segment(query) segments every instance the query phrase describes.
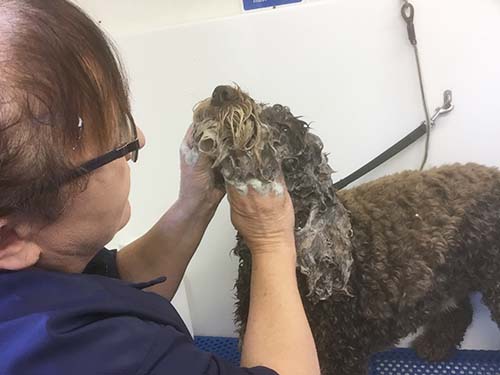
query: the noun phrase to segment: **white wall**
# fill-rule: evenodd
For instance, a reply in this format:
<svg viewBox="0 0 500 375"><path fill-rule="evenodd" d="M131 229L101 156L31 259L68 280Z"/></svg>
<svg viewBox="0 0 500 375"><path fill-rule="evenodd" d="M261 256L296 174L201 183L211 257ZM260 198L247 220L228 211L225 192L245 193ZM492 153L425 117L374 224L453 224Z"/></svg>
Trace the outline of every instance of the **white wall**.
<svg viewBox="0 0 500 375"><path fill-rule="evenodd" d="M121 236L134 237L147 229L176 198L178 181L178 146L191 119L191 109L196 102L208 96L216 85L236 81L255 98L265 102L285 104L313 123L314 132L321 136L339 180L413 129L423 120L413 57L399 13L400 1L392 0L331 0L310 2L300 5L173 27L118 37L118 41L129 69L136 117L148 137L148 146L141 155L141 161L134 169L134 181L131 199L135 216ZM458 161L472 161L499 166L498 140L500 136L500 115L497 110L500 84L500 51L497 44L500 31L500 3L496 0L438 0L432 1L414 0L417 12L416 22L431 109L441 103L443 89L453 88L457 108L450 116L441 120L433 134L429 166ZM237 260L228 254L234 243L234 234L229 221L227 205L224 204L214 219L189 269L187 286L195 333L203 335L232 335L233 281L236 276ZM472 330L467 334L466 347L500 349L500 333L474 296L478 311ZM423 146L420 142L364 179L371 179L403 169L419 167ZM109 18L116 8L101 9ZM160 8L151 8L157 16Z"/></svg>
<svg viewBox="0 0 500 375"><path fill-rule="evenodd" d="M238 14L241 10L239 0L124 0L73 0L87 11L94 19L115 36L129 35L141 32L157 30L169 26Z"/></svg>
<svg viewBox="0 0 500 375"><path fill-rule="evenodd" d="M211 19L219 19L243 13L242 0L140 0L85 0L70 0L84 8L100 25L114 36L124 36L159 30L169 26L193 23ZM322 0L302 0L304 4ZM289 6L296 6L295 3Z"/></svg>

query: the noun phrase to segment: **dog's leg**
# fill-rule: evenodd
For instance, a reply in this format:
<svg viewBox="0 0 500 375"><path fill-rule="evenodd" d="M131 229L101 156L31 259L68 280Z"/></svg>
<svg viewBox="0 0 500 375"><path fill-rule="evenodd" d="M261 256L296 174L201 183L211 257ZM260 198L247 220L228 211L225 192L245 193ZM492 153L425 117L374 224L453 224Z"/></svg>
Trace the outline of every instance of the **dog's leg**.
<svg viewBox="0 0 500 375"><path fill-rule="evenodd" d="M324 350L319 353L321 368L321 375L368 375L369 369L369 360L370 356L363 352L362 350L353 348L348 349L346 348L341 348L337 351L332 345L331 350L328 354Z"/></svg>
<svg viewBox="0 0 500 375"><path fill-rule="evenodd" d="M493 288L489 288L483 291L483 296L482 300L485 305L490 309L491 317L497 324L500 328L500 283L495 283Z"/></svg>
<svg viewBox="0 0 500 375"><path fill-rule="evenodd" d="M337 306L336 315L330 319L325 319L321 320L321 316L328 317L328 309L331 317L335 309L329 304L325 302L326 307L324 310L320 304L313 307L306 302L306 310L309 310L309 317L318 352L321 368L321 375L368 375L370 354L372 354L372 339L362 323L358 325L348 325L347 323L352 315L347 316L342 310L343 306Z"/></svg>
<svg viewBox="0 0 500 375"><path fill-rule="evenodd" d="M412 345L420 358L430 361L439 361L444 360L450 357L463 340L466 331L472 320L473 311L472 306L468 298L459 303L456 307L447 307L446 310L437 315L424 327L424 331L420 336L416 338Z"/></svg>

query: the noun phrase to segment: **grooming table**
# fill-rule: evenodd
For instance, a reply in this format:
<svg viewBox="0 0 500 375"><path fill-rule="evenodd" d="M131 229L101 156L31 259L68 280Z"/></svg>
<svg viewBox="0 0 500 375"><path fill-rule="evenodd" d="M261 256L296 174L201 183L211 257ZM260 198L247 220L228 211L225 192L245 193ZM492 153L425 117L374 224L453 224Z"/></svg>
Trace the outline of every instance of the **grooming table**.
<svg viewBox="0 0 500 375"><path fill-rule="evenodd" d="M418 358L413 350L409 349L396 349L376 354L372 359L370 367L370 375L500 375L500 352L494 351L457 351L453 358L446 362L430 363L423 361ZM195 340L197 346L202 350L211 352L224 359L236 365L240 364L240 354L238 350L238 340L233 338L209 337L196 337Z"/></svg>

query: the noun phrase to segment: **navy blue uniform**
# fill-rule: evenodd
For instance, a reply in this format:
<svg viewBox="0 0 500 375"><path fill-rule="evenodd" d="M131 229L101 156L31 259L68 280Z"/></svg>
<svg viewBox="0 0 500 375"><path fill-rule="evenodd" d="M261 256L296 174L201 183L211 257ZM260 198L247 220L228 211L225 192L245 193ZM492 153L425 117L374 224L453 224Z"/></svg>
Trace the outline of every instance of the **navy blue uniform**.
<svg viewBox="0 0 500 375"><path fill-rule="evenodd" d="M0 374L5 375L110 375L147 374L170 375L277 375L274 371L264 368L246 369L234 367L213 355L199 350L194 344L188 331L177 312L169 301L153 293L142 291L146 287L165 280L165 278L142 284L130 284L119 280L113 252L103 251L87 268L84 274L71 274L51 272L35 268L14 272L0 272Z"/></svg>

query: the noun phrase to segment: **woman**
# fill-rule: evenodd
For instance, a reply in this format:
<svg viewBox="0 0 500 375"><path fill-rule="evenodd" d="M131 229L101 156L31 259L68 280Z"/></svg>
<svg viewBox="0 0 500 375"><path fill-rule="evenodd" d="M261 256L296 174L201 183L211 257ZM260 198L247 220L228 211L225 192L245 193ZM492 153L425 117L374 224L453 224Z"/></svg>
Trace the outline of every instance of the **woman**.
<svg viewBox="0 0 500 375"><path fill-rule="evenodd" d="M253 259L251 307L243 351L242 368L236 368L195 347L184 325L170 303L207 226L225 193L215 188L209 162L201 157L194 166L181 159L181 186L178 200L150 231L118 253L102 249L129 220L129 161L135 161L146 140L132 119L126 83L115 55L98 27L79 9L65 0L0 0L0 270L0 374L196 374L314 375L319 373L315 347L301 303L296 281L293 209L288 195L260 195L252 191L246 197L228 188L232 220L251 248Z"/></svg>

